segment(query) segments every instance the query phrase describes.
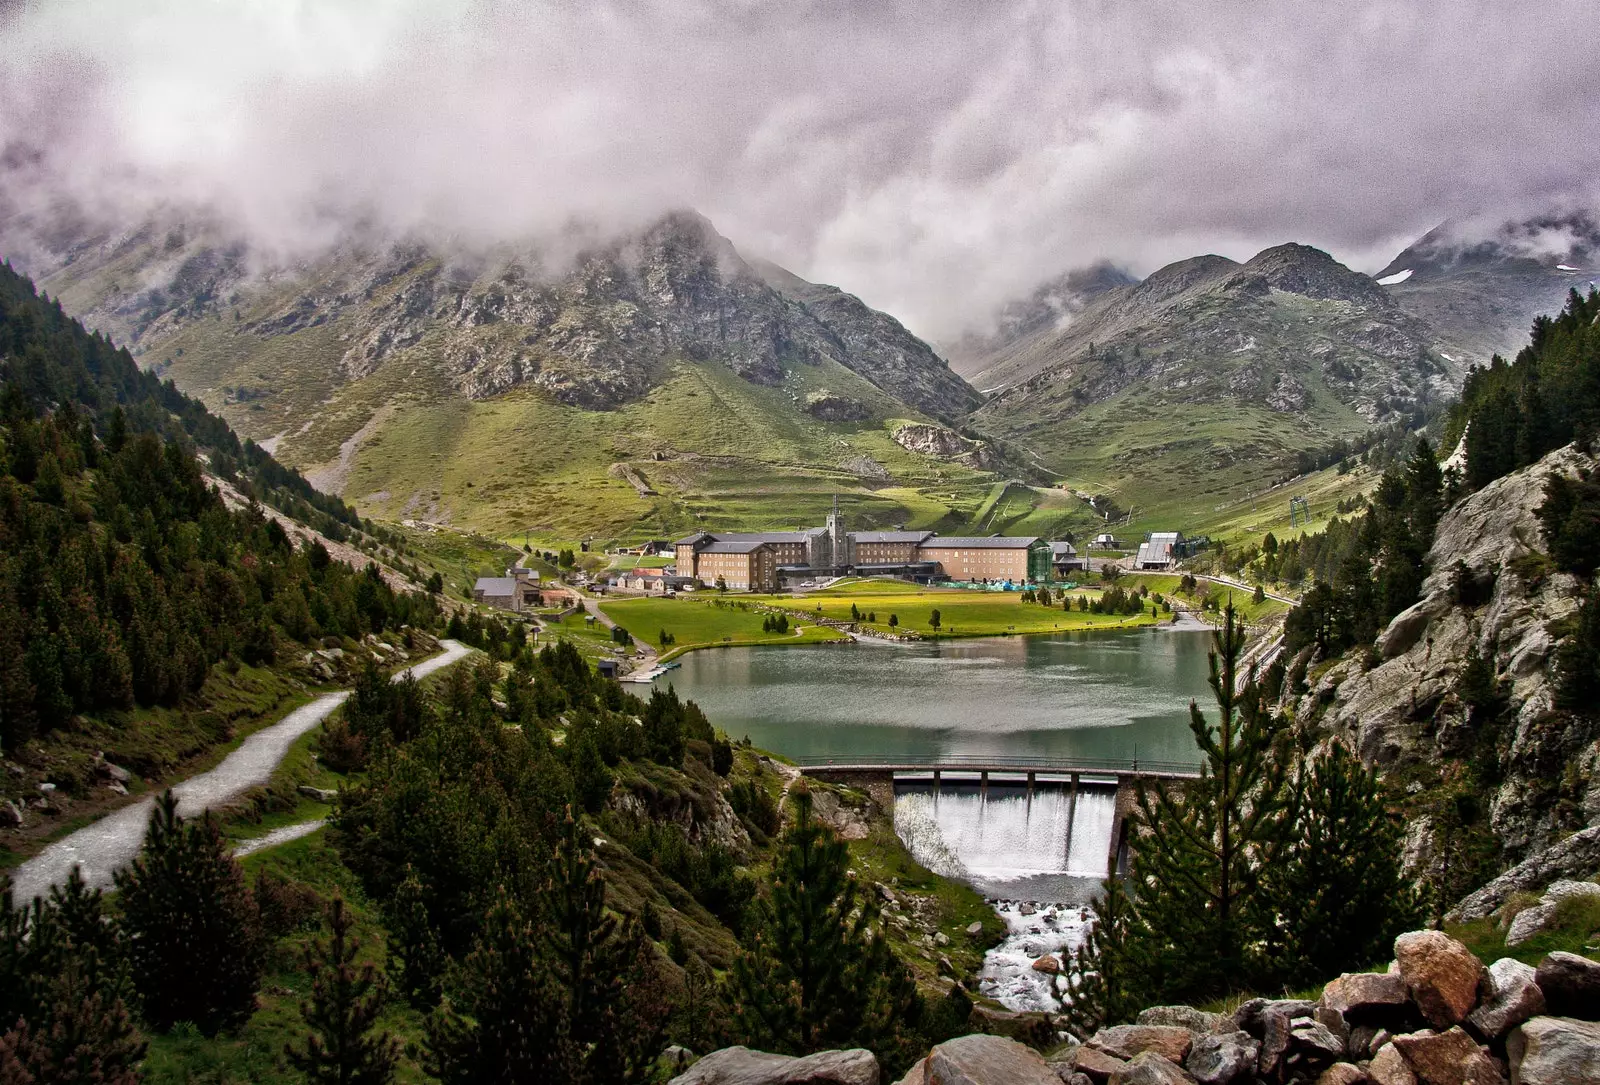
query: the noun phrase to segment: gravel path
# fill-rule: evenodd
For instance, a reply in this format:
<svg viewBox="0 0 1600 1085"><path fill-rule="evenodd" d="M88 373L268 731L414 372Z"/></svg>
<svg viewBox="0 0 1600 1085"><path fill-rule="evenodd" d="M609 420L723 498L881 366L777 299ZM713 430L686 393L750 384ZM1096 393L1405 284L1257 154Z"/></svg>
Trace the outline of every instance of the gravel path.
<svg viewBox="0 0 1600 1085"><path fill-rule="evenodd" d="M79 867L88 886L108 889L113 883L113 873L134 859L143 841L154 799L149 797L114 812L56 842L17 868L13 877L14 900L21 904L48 893L52 886L64 883L74 865ZM249 789L265 784L295 741L326 719L349 695L349 690L324 695L297 709L277 723L255 732L216 766L173 787L181 816L191 817L230 802ZM460 660L473 650L457 641L443 639L444 652L408 669L420 678Z"/></svg>
<svg viewBox="0 0 1600 1085"><path fill-rule="evenodd" d="M311 834L323 828L327 822L324 818L295 824L273 830L259 837L240 842L234 847L234 856L240 857L262 850L284 844Z"/></svg>

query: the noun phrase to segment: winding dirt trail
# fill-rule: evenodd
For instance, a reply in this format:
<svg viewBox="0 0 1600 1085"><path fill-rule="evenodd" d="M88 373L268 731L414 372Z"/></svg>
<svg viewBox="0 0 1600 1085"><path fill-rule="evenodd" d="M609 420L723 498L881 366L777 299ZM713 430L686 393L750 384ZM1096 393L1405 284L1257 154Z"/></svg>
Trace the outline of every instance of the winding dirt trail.
<svg viewBox="0 0 1600 1085"><path fill-rule="evenodd" d="M79 867L88 886L108 889L113 883L113 873L135 858L143 841L155 797L150 796L114 812L56 842L17 868L13 880L14 900L19 906L48 893L52 886L64 884L74 866ZM327 718L350 695L348 690L324 695L290 713L280 721L254 733L212 769L173 786L181 816L190 817L231 802L250 788L265 785L294 742ZM421 678L465 658L473 649L454 640L441 640L444 652L395 675L395 680L409 673Z"/></svg>

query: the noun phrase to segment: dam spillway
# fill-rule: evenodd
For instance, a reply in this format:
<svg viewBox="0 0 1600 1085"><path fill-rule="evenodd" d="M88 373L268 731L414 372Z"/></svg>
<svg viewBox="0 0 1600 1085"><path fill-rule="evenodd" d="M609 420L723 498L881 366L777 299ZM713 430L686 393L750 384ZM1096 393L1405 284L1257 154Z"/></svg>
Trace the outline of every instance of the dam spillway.
<svg viewBox="0 0 1600 1085"><path fill-rule="evenodd" d="M1069 781L1037 780L1030 789L1026 781L958 781L947 778L941 782L901 779L895 782L894 817L896 831L918 862L941 875L965 879L989 896L1077 902L1105 876L1115 823L1116 780L1080 779L1075 788Z"/></svg>

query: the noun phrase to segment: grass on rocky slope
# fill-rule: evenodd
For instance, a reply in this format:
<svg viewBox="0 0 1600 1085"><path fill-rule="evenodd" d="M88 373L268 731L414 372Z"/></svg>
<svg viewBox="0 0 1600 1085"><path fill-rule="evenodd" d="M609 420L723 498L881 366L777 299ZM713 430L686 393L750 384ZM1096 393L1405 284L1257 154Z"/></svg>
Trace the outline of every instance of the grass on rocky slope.
<svg viewBox="0 0 1600 1085"><path fill-rule="evenodd" d="M1219 607L1224 606L1230 598L1244 621L1254 623L1274 618L1290 609L1290 605L1279 600L1267 598L1260 603L1254 602L1252 592L1202 580L1194 593L1179 592L1180 575L1135 573L1131 580L1125 578L1122 583L1133 586L1144 585L1153 595L1158 593L1198 609L1206 598L1216 598Z"/></svg>

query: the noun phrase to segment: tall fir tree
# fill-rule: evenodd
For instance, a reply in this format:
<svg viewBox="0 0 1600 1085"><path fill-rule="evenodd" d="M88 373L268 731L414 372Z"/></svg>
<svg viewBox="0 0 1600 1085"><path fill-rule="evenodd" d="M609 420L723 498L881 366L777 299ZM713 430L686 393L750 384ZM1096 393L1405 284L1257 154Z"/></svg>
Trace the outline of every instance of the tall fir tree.
<svg viewBox="0 0 1600 1085"><path fill-rule="evenodd" d="M301 1013L309 1030L301 1045L286 1045L285 1053L290 1063L314 1085L386 1085L394 1079L400 1044L389 1034L377 1029L376 1022L388 993L387 981L371 963L356 965L361 943L350 934L353 922L342 898L335 896L328 909L329 938L305 949L305 964L312 981L311 1001L301 1003Z"/></svg>
<svg viewBox="0 0 1600 1085"><path fill-rule="evenodd" d="M1343 972L1371 966L1387 959L1394 937L1420 920L1419 903L1400 866L1401 831L1386 805L1377 777L1336 742L1329 749L1312 757L1302 752L1290 776L1278 829L1281 846L1262 870L1262 894L1271 923L1263 939L1270 957L1263 969L1273 983L1297 989Z"/></svg>
<svg viewBox="0 0 1600 1085"><path fill-rule="evenodd" d="M243 1021L253 1012L264 960L256 903L212 816L186 822L177 815L177 799L169 789L157 798L141 852L130 867L116 876L134 980L141 996L144 1020L162 1031L186 1020L208 1035Z"/></svg>
<svg viewBox="0 0 1600 1085"><path fill-rule="evenodd" d="M895 958L882 931L878 906L849 870L848 846L814 816L812 797L802 787L793 793L795 819L781 840L773 866L769 893L757 899L746 949L737 955L726 986L731 1028L740 1041L764 1050L799 1054L836 1046L866 1046L892 1065L919 1023L922 1002L904 965Z"/></svg>
<svg viewBox="0 0 1600 1085"><path fill-rule="evenodd" d="M1279 730L1254 682L1238 672L1246 635L1231 601L1224 610L1224 626L1213 635L1209 681L1219 710L1215 724L1192 702L1190 726L1202 756L1201 775L1176 790L1160 783L1140 791L1131 826L1137 841L1131 881L1139 919L1133 924L1130 950L1142 975L1143 993L1153 998L1205 998L1247 985L1254 965L1251 906L1258 879L1260 851L1271 844L1283 787L1284 767L1273 751Z"/></svg>

